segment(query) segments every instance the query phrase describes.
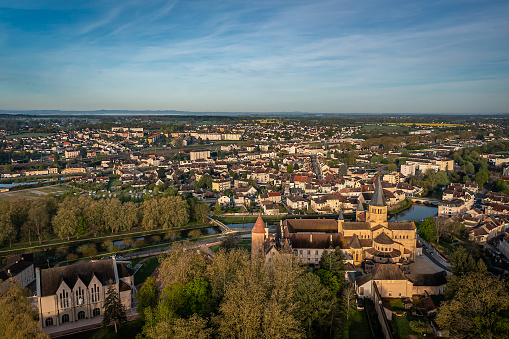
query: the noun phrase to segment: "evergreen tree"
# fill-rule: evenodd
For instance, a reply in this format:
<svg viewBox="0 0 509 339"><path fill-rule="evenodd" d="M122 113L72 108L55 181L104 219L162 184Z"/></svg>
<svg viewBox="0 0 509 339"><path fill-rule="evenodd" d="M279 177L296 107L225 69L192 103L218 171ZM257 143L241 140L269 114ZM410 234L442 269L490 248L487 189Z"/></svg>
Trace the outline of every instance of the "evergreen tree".
<svg viewBox="0 0 509 339"><path fill-rule="evenodd" d="M110 322L114 322L115 329L115 333L117 333L117 324L128 321L127 320L125 307L122 304L118 294L113 286L113 282L110 280L106 299L104 305L104 311L103 326L107 326Z"/></svg>

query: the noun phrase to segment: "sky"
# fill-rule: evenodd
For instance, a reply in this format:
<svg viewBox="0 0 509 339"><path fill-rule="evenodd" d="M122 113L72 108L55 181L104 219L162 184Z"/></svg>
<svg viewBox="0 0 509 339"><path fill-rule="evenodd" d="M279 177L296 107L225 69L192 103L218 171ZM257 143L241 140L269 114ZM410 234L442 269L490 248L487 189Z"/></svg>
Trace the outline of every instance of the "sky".
<svg viewBox="0 0 509 339"><path fill-rule="evenodd" d="M173 110L219 112L404 113L509 113L509 1L414 1L270 0L246 1L242 0L96 1L0 0L0 109L9 110L51 109L70 110Z"/></svg>

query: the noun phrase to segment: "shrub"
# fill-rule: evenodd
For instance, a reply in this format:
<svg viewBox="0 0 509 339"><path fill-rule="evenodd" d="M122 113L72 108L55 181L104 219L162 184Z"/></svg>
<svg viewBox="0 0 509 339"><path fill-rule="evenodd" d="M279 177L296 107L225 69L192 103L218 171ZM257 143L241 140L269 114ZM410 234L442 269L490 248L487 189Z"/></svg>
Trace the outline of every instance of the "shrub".
<svg viewBox="0 0 509 339"><path fill-rule="evenodd" d="M195 229L189 232L189 237L194 238L192 239L196 239L199 238L202 234L202 233L199 229Z"/></svg>
<svg viewBox="0 0 509 339"><path fill-rule="evenodd" d="M151 237L151 241L154 243L159 243L161 241L161 237L157 235L155 235Z"/></svg>
<svg viewBox="0 0 509 339"><path fill-rule="evenodd" d="M123 239L121 243L124 248L128 248L132 246L133 244L133 239L129 238L124 238L126 239Z"/></svg>
<svg viewBox="0 0 509 339"><path fill-rule="evenodd" d="M67 260L69 261L73 261L78 259L78 255L73 253L69 253L67 256Z"/></svg>
<svg viewBox="0 0 509 339"><path fill-rule="evenodd" d="M133 247L138 249L144 247L146 243L145 241L140 239L135 242L134 241Z"/></svg>

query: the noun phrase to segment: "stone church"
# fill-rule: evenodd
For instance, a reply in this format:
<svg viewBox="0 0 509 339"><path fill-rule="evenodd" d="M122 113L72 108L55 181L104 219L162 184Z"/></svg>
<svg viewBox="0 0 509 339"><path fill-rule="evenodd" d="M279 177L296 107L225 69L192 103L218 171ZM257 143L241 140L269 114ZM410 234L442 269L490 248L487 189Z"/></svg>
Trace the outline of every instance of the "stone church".
<svg viewBox="0 0 509 339"><path fill-rule="evenodd" d="M356 221L346 221L341 211L338 220L328 219L288 219L281 222L274 235L270 235L261 217L259 217L252 230L252 254L259 253L264 255L268 261L277 253L283 250L291 251L305 263L318 265L323 251L332 250L339 246L345 255L346 260L359 267L362 263L372 265L379 263L389 263L401 265L407 265L415 260L419 248L416 237L416 225L412 222L389 222L387 215L387 205L380 179L376 185L372 198L368 205L368 211L364 210L363 205L359 202L356 213Z"/></svg>

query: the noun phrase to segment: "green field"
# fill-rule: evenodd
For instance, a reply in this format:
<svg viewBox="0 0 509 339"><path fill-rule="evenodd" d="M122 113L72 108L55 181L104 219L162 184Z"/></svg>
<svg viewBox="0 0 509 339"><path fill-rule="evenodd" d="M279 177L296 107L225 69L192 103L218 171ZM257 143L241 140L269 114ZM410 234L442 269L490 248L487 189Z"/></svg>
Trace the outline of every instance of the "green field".
<svg viewBox="0 0 509 339"><path fill-rule="evenodd" d="M51 194L66 193L70 191L70 188L62 185L57 185L55 186L50 186L33 188L21 189L19 190L0 193L0 201L11 201L19 199L32 199L47 196L45 195Z"/></svg>
<svg viewBox="0 0 509 339"><path fill-rule="evenodd" d="M36 137L47 136L52 135L49 133L21 133L23 134L18 134L6 136L7 139L22 138L31 138Z"/></svg>
<svg viewBox="0 0 509 339"><path fill-rule="evenodd" d="M158 257L152 257L144 263L143 264L143 265L134 276L134 284L136 285L144 282L155 270L159 264L159 260Z"/></svg>
<svg viewBox="0 0 509 339"><path fill-rule="evenodd" d="M370 125L366 125L362 127L368 132L371 132L372 130L379 131L394 131L409 130L409 128L408 127L400 126L389 126L385 125L381 126Z"/></svg>

